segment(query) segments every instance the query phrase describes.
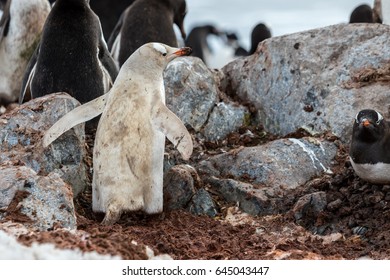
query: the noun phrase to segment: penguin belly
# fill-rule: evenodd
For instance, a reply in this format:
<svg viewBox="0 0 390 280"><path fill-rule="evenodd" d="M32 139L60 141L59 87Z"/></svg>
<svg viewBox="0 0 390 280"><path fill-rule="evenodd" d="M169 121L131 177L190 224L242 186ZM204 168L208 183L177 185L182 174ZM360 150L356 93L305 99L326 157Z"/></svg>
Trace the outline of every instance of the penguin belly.
<svg viewBox="0 0 390 280"><path fill-rule="evenodd" d="M354 170L359 177L364 180L371 183L376 184L389 184L390 182L390 165L389 163L385 163L379 162L374 164L366 163L362 164L356 163L350 157L350 160Z"/></svg>
<svg viewBox="0 0 390 280"><path fill-rule="evenodd" d="M143 106L127 106L118 99L104 112L99 123L96 135L93 162L94 166L93 183L93 210L99 212L121 213L127 211L143 210L149 214L161 212L163 203L162 193L163 159L165 135L153 127L148 109Z"/></svg>

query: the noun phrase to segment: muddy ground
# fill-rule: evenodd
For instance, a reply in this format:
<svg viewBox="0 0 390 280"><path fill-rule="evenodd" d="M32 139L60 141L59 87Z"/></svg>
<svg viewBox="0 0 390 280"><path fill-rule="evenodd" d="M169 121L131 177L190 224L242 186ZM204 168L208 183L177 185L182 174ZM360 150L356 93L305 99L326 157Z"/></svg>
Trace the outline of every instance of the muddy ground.
<svg viewBox="0 0 390 280"><path fill-rule="evenodd" d="M379 259L386 259L390 257L390 186L378 186L365 183L356 177L347 158L347 148L334 139L339 146L339 152L333 168L333 174L314 179L303 187L297 190L287 212L272 216L253 217L241 212L236 205L228 204L213 195L219 211L217 217L195 216L183 210L167 212L160 215L148 216L141 213L134 213L123 215L120 221L112 226L100 226L103 215L93 213L91 207L91 192L90 188L75 199L75 204L77 211L78 233L77 237L65 230L57 229L46 232L38 232L20 236L18 241L28 245L35 241L42 243L49 242L60 248L79 248L84 251L96 251L103 254L119 255L125 259L145 259L146 255L141 244L147 245L154 250L156 254L168 254L175 259L352 259L366 258ZM230 135L225 141L210 143L196 143L192 159L199 159L243 146L258 145L278 138L268 134L260 127L246 127ZM319 191L326 191L328 204L325 210L318 215L312 216L308 213L297 225L292 210L295 202L304 195ZM298 137L306 136L304 132L299 131L286 137ZM93 142L89 136L89 147L91 152ZM254 134L250 137L246 137L248 129ZM173 148L167 143L167 150Z"/></svg>

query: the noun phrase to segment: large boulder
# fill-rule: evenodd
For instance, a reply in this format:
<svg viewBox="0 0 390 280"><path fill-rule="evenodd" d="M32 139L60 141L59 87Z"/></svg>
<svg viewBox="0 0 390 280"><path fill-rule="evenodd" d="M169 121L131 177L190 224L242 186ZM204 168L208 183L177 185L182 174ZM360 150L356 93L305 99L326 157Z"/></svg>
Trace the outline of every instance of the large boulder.
<svg viewBox="0 0 390 280"><path fill-rule="evenodd" d="M217 193L228 202L238 203L243 211L253 215L266 215L284 212L288 210L285 201L293 199L290 195L294 190L304 185L311 180L326 173L332 173L331 168L338 150L336 143L309 137L300 139L293 138L276 140L260 146L242 148L226 153L214 156L199 163L198 170L204 181Z"/></svg>
<svg viewBox="0 0 390 280"><path fill-rule="evenodd" d="M80 104L77 100L64 93L58 94L48 95L41 98L34 99L16 108L10 112L0 116L0 166L25 166L30 168L40 175L46 175L52 172L60 174L62 179L71 185L75 196L83 190L86 186L88 181L87 174L87 166L85 162L85 157L86 153L85 144L84 125L79 125L67 132L55 141L47 148L43 148L41 141L45 131L49 129L56 121L68 112Z"/></svg>
<svg viewBox="0 0 390 280"><path fill-rule="evenodd" d="M282 139L273 141L261 146L249 147L243 148L239 150L217 155L199 163L199 171L217 177L229 178L260 185L271 186L269 187L280 186L291 189L295 188L305 183L314 177L321 175L324 172L331 172L330 167L333 160L337 152L337 148L335 144L331 142L319 140L315 138L307 138L299 139L292 138L288 139Z"/></svg>
<svg viewBox="0 0 390 280"><path fill-rule="evenodd" d="M56 227L71 229L77 229L76 219L75 210L73 202L73 193L71 187L62 180L58 174L53 172L46 176L39 176L30 168L23 166L0 167L0 208L4 214L0 216L0 220L5 219L17 222L22 222L28 227L34 230L44 231L51 230Z"/></svg>
<svg viewBox="0 0 390 280"><path fill-rule="evenodd" d="M262 42L254 55L234 61L223 68L224 76L221 87L223 91L247 104L251 104L257 111L259 120L268 131L280 135L285 135L295 131L299 128L304 128L314 133L319 132L330 131L347 143L349 143L353 119L359 110L366 108L373 108L383 113L385 117L389 117L390 94L389 87L389 80L390 26L377 24L342 24L279 37L271 38Z"/></svg>

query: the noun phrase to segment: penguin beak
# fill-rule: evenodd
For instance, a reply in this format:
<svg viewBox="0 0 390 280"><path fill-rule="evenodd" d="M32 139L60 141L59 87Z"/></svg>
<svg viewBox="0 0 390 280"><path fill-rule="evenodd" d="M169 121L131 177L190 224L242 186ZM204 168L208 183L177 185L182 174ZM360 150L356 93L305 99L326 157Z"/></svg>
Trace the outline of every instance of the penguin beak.
<svg viewBox="0 0 390 280"><path fill-rule="evenodd" d="M370 122L368 119L363 119L361 122L364 127L366 127L370 126L371 123Z"/></svg>
<svg viewBox="0 0 390 280"><path fill-rule="evenodd" d="M176 56L187 56L191 54L192 53L192 49L189 47L185 47L181 48L177 51L173 53Z"/></svg>

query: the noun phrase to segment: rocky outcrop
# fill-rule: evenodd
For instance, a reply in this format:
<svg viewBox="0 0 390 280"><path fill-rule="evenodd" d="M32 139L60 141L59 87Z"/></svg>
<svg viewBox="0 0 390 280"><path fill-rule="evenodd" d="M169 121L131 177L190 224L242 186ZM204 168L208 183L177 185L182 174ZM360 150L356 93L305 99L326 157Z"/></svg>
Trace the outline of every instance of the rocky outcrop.
<svg viewBox="0 0 390 280"><path fill-rule="evenodd" d="M216 74L206 67L204 63L199 58L193 57L177 58L170 63L164 73L167 106L188 126L196 131L201 133L204 138L209 141L221 140L244 124L249 113L248 109L244 106L233 102L227 99L222 101L218 87L218 79L214 79Z"/></svg>
<svg viewBox="0 0 390 280"><path fill-rule="evenodd" d="M353 119L361 109L372 108L382 112L386 118L390 116L388 111L390 96L389 86L381 82L390 80L389 59L387 55L390 51L390 26L377 24L341 24L318 29L269 39L260 43L255 54L249 57L236 60L223 68L225 76L221 85L222 90L243 103L252 105L257 111L259 122L263 124L268 131L280 135L285 135L295 131L299 128L303 128L313 133L332 132L346 143L350 140Z"/></svg>
<svg viewBox="0 0 390 280"><path fill-rule="evenodd" d="M46 176L39 176L30 168L23 166L0 167L0 209L5 209L5 214L0 217L13 220L23 220L28 228L41 231L51 230L55 227L73 229L77 228L75 212L73 201L73 193L71 187L62 180L58 174L53 172ZM15 203L12 206L11 202Z"/></svg>
<svg viewBox="0 0 390 280"><path fill-rule="evenodd" d="M292 190L325 173L331 173L332 162L337 154L337 147L334 143L313 138L304 138L300 139L290 138L273 141L264 145L244 148L212 157L199 163L198 169L204 180L218 193L226 200L230 202L237 202L244 211L254 215L267 215L287 211L283 204L286 195Z"/></svg>
<svg viewBox="0 0 390 280"><path fill-rule="evenodd" d="M65 114L80 104L80 103L66 94L55 94L32 100L16 108L10 112L0 116L0 166L25 166L30 168L40 175L44 176L52 172L60 174L63 180L71 185L75 196L86 188L87 180L87 167L84 161L86 154L84 137L84 126L80 125L67 132L46 149L42 147L41 140L45 131L49 128L60 118Z"/></svg>

